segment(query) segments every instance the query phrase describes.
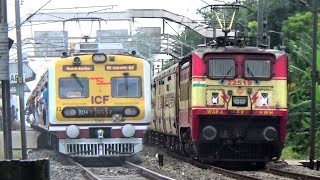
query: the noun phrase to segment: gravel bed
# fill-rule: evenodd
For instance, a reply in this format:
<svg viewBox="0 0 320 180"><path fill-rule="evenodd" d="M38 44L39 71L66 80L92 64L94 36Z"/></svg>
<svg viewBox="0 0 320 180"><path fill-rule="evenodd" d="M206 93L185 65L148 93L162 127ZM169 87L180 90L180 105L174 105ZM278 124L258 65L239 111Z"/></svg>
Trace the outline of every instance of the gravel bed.
<svg viewBox="0 0 320 180"><path fill-rule="evenodd" d="M68 161L64 159L64 157L54 151L46 150L40 149L42 150L37 150L29 151L28 154L28 159L33 160L37 160L42 159L49 158L50 162L50 179L53 180L86 180L82 174L83 173L82 171L79 167L71 165Z"/></svg>
<svg viewBox="0 0 320 180"><path fill-rule="evenodd" d="M178 160L163 152L161 152L159 148L152 147L145 145L144 144L144 149L140 155L139 156L143 162L139 165L163 175L179 180L228 180L232 179L219 174L212 172L214 171L202 169L194 166L188 163L182 162ZM163 160L163 166L160 166L155 155L159 153L163 154L164 159Z"/></svg>
<svg viewBox="0 0 320 180"><path fill-rule="evenodd" d="M285 162L281 162L277 163L270 163L266 166L269 167L271 167L276 168L282 170L298 173L303 174L311 175L315 176L319 176L320 178L320 171L312 170L307 167L299 166L290 165L290 166Z"/></svg>
<svg viewBox="0 0 320 180"><path fill-rule="evenodd" d="M159 148L144 145L144 149L138 156L142 163L137 165L139 165L163 175L179 180L226 180L233 179L214 172L210 170L202 169L188 163L182 162L176 159L170 155L164 152ZM83 172L79 167L71 165L65 158L58 153L48 150L34 150L28 152L28 159L33 160L37 160L47 158L50 160L50 179L55 180L85 180L82 174ZM269 163L266 167L274 167L280 169L309 175L320 176L320 171L312 170L306 167L301 166L297 166L287 165L284 161L279 163ZM94 174L107 175L111 176L136 174L135 170L130 168L108 167L103 168L94 168ZM283 177L269 174L264 172L258 171L239 171L240 173L256 177L263 179L275 179L282 180L291 179ZM159 166L158 159L155 154L163 154L164 159L163 162L163 166Z"/></svg>
<svg viewBox="0 0 320 180"><path fill-rule="evenodd" d="M283 180L290 180L293 178L288 178L280 176L274 175L269 173L258 171L242 171L240 172L241 171L237 172L245 175L248 175L254 177L262 179L268 179Z"/></svg>
<svg viewBox="0 0 320 180"><path fill-rule="evenodd" d="M93 174L97 175L114 176L129 175L133 175L138 174L138 170L136 169L120 167L107 167L105 168L88 168Z"/></svg>

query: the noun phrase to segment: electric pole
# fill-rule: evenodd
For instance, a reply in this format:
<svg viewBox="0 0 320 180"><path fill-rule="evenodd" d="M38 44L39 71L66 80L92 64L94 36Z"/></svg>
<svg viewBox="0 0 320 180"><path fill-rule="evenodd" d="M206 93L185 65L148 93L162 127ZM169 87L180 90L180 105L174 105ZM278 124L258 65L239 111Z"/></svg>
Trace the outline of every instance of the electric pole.
<svg viewBox="0 0 320 180"><path fill-rule="evenodd" d="M23 68L22 56L21 37L21 31L20 12L20 0L15 0L15 4L16 24L16 31L17 45L18 73L18 77L17 84L19 95L19 102L21 130L21 135L22 155L22 159L27 159L27 153L26 148L27 150L26 134L25 119L24 100L24 87Z"/></svg>
<svg viewBox="0 0 320 180"><path fill-rule="evenodd" d="M12 144L11 123L11 118L10 97L10 93L9 70L9 40L8 35L7 12L7 1L5 0L0 0L0 77L2 88L2 96L3 118L3 133L4 151L5 159L12 159Z"/></svg>
<svg viewBox="0 0 320 180"><path fill-rule="evenodd" d="M316 90L317 74L318 76L317 69L317 35L318 27L317 29L318 19L318 6L317 1L319 0L313 0L313 10L312 8L313 14L313 36L312 55L312 89L311 96L312 100L311 107L311 119L310 138L310 169L314 169L315 149L315 133L317 116L316 115L317 110L316 107L316 99L317 93L316 95Z"/></svg>
<svg viewBox="0 0 320 180"><path fill-rule="evenodd" d="M263 15L264 11L264 5L263 0L258 0L258 7L257 18L258 22L257 37L257 44L258 46L261 42L262 43L263 34L264 28L263 29L264 13Z"/></svg>

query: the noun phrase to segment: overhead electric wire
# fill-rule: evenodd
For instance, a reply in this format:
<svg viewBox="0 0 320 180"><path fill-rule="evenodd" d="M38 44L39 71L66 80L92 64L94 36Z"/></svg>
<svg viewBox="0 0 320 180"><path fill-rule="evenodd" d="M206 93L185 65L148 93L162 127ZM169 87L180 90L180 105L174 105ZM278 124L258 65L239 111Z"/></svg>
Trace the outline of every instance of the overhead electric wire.
<svg viewBox="0 0 320 180"><path fill-rule="evenodd" d="M42 6L37 10L26 18L21 24L20 27L22 25L27 21L33 16L36 14L44 7L53 0L50 0L48 1Z"/></svg>
<svg viewBox="0 0 320 180"><path fill-rule="evenodd" d="M44 7L53 0L50 0L48 1L42 6L37 10L28 16L27 17L20 25L21 26L26 22L33 16L36 14ZM8 29L8 31L10 31L16 28L15 27L14 25L11 29ZM62 17L58 17L56 18L60 18ZM29 8L28 10L30 10Z"/></svg>
<svg viewBox="0 0 320 180"><path fill-rule="evenodd" d="M99 8L106 6L112 6L110 7L119 6L117 5L102 5L104 6L100 5L102 6L93 6L79 7L73 6L75 7L62 8L64 7L60 8L48 9L41 9L44 11L58 10L62 10L75 9L83 9L90 8L94 8L101 7Z"/></svg>

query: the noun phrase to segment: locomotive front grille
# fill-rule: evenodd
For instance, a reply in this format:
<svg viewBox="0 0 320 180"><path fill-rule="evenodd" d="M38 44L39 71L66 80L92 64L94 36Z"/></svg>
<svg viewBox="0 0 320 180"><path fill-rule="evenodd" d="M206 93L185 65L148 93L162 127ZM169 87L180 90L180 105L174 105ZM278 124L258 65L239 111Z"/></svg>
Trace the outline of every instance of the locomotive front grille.
<svg viewBox="0 0 320 180"><path fill-rule="evenodd" d="M59 151L62 153L67 154L71 156L88 157L95 157L100 156L111 157L116 156L114 157L123 156L130 156L142 150L142 141L138 140L137 142L123 142L125 143L117 142L96 142L98 141L94 139L95 143L79 142L71 143L73 142L64 142L62 141L67 141L70 139L66 139L64 140L60 140L59 145ZM87 141L91 139L86 139Z"/></svg>
<svg viewBox="0 0 320 180"><path fill-rule="evenodd" d="M65 148L66 148L66 152L67 154L76 155L95 156L111 156L126 155L124 154L130 155L134 153L134 144L130 144L126 143L127 144L67 144Z"/></svg>
<svg viewBox="0 0 320 180"><path fill-rule="evenodd" d="M250 160L259 161L263 161L272 159L275 157L279 158L282 147L280 143L275 143L263 144L265 143L257 144L249 144L245 143L243 144L239 144L235 146L229 146L227 145L223 146L222 144L202 143L204 144L199 144L199 156L204 157L213 156L215 157L217 161L221 161L236 160L240 161L244 160L246 161Z"/></svg>

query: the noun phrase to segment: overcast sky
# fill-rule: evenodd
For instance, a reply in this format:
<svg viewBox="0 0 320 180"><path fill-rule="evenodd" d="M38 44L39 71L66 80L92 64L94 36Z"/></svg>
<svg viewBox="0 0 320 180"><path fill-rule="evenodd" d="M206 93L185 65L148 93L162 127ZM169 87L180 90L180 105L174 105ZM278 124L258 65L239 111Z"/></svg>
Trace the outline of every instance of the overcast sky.
<svg viewBox="0 0 320 180"><path fill-rule="evenodd" d="M116 5L115 9L121 9L119 10L128 9L165 9L175 13L190 17L191 18L198 17L195 15L196 9L197 9L206 5L203 1L199 0L52 0L43 8L45 9L50 8L54 8L88 6L99 5L97 6ZM50 0L22 0L21 11L21 17L28 13L33 12L38 9L43 5ZM8 17L10 21L14 19L14 10L15 0L7 0L8 4ZM215 1L205 0L209 3Z"/></svg>
<svg viewBox="0 0 320 180"><path fill-rule="evenodd" d="M20 7L20 13L22 18L27 16L33 13L48 2L49 2L43 9L70 8L75 7L98 6L102 6L94 9L82 9L81 10L86 12L94 10L100 10L104 8L108 5L116 5L113 7L113 11L120 11L128 9L164 9L177 14L182 15L194 20L201 20L202 18L196 13L198 9L202 7L208 5L205 3L214 4L221 3L222 0L50 0L20 0L21 4ZM9 26L13 26L15 18L15 0L7 0L8 6L8 18ZM134 26L161 26L161 20L157 21L157 20L146 19L140 20L135 21ZM112 29L116 29L123 28L121 22L116 25L110 25L105 28ZM67 9L62 11L71 11L69 12L79 11L80 9ZM183 30L184 27L176 26L173 28L178 28L177 31ZM9 36L15 36L14 30L9 32ZM52 30L52 27L49 26L40 27L42 28L46 28ZM23 36L27 33L24 31L31 31L23 29ZM62 24L60 28L62 31ZM57 25L53 26L56 27Z"/></svg>

